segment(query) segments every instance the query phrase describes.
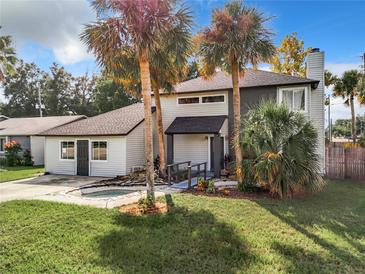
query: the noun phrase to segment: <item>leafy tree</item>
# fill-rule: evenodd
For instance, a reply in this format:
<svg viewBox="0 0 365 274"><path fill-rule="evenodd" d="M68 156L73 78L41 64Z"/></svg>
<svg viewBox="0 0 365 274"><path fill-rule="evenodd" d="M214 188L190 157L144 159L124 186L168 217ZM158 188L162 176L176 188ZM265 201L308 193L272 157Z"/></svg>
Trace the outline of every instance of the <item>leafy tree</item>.
<svg viewBox="0 0 365 274"><path fill-rule="evenodd" d="M44 98L45 110L45 115L66 115L71 113L70 107L71 103L70 95L72 92L72 84L73 78L71 74L65 71L64 67L60 67L54 62L50 68L51 74L47 77L46 82L45 90L43 98Z"/></svg>
<svg viewBox="0 0 365 274"><path fill-rule="evenodd" d="M142 0L138 1L130 0L95 0L92 4L93 8L97 11L98 16L104 16L103 20L99 20L95 23L86 26L81 38L95 55L99 64L108 67L113 67L113 56L120 54L124 54L132 49L138 62L139 68L142 94L144 106L144 131L146 166L147 196L150 200L154 202L154 185L152 123L151 102L151 77L149 57L160 47L164 37L172 34L171 30L181 23L181 15L186 13L186 8L179 8L175 6L176 1L156 0ZM176 48L180 45L175 44Z"/></svg>
<svg viewBox="0 0 365 274"><path fill-rule="evenodd" d="M359 102L361 105L365 105L365 72L363 72L360 77L357 88L358 92L358 98Z"/></svg>
<svg viewBox="0 0 365 274"><path fill-rule="evenodd" d="M215 73L216 66L231 74L232 78L233 94L233 143L235 151L235 157L236 163L239 167L242 159L241 147L239 145L239 135L241 118L240 111L240 101L239 78L244 76L247 64L251 62L254 56L256 61L261 61L268 60L274 54L274 47L271 40L272 34L264 25L268 19L260 12L254 8L247 7L240 1L233 1L226 4L223 9L218 9L213 12L211 26L206 28L199 34L197 39L200 44L198 55L201 56L203 64L203 73L206 75L211 75Z"/></svg>
<svg viewBox="0 0 365 274"><path fill-rule="evenodd" d="M15 74L15 65L17 61L16 55L15 53L15 49L11 46L12 42L11 36L0 36L0 82L2 82L5 80L5 76L8 75L10 76ZM1 31L1 27L0 25L0 29Z"/></svg>
<svg viewBox="0 0 365 274"><path fill-rule="evenodd" d="M129 105L138 102L139 100L126 93L123 86L117 84L112 80L104 77L99 79L96 84L96 88L94 96L94 103L96 110L97 108L98 113L102 113Z"/></svg>
<svg viewBox="0 0 365 274"><path fill-rule="evenodd" d="M267 101L261 103L258 107L250 110L247 118L243 122L245 129L242 140L242 145L251 152L251 159L243 162L242 175L246 184L245 175L254 172L253 176L248 176L259 182L268 186L272 193L276 193L281 197L286 197L291 195L293 191L303 187L315 191L320 189L325 185L320 173L319 157L316 153L317 133L313 125L301 113L289 111L284 105L278 105L272 101Z"/></svg>
<svg viewBox="0 0 365 274"><path fill-rule="evenodd" d="M4 96L7 102L2 106L1 113L10 117L21 117L38 116L39 112L38 107L39 107L38 94L40 91L41 95L44 91L46 73L42 71L33 63L30 64L20 61L16 67L17 74L6 76L6 80L4 84Z"/></svg>
<svg viewBox="0 0 365 274"><path fill-rule="evenodd" d="M201 75L199 70L199 66L197 60L196 62L195 60L190 63L189 64L187 70L186 76L184 80L185 81L200 77Z"/></svg>
<svg viewBox="0 0 365 274"><path fill-rule="evenodd" d="M351 131L352 135L353 143L356 143L356 120L355 122L356 116L355 117L354 99L359 95L358 88L358 84L361 78L361 73L356 70L351 70L349 71L345 71L341 78L336 81L334 88L334 96L340 96L345 99L345 104L351 108L352 124L352 129Z"/></svg>
<svg viewBox="0 0 365 274"><path fill-rule="evenodd" d="M290 35L286 35L280 46L276 46L276 53L270 61L271 65L271 70L275 72L287 74L295 76L300 76L304 77L306 75L305 60L306 57L311 50L311 48L304 49L304 41L297 38L297 33L295 32Z"/></svg>
<svg viewBox="0 0 365 274"><path fill-rule="evenodd" d="M96 115L98 113L95 105L93 101L96 87L97 76L95 75L89 77L86 73L86 75L74 78L72 82L70 98L70 103L69 108L72 113L75 114L90 116Z"/></svg>

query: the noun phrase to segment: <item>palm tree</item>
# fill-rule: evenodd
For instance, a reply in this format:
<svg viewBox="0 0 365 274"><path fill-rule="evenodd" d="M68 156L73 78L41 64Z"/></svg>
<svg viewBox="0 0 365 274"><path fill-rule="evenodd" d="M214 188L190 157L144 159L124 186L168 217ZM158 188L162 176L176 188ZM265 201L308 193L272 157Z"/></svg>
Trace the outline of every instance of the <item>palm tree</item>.
<svg viewBox="0 0 365 274"><path fill-rule="evenodd" d="M4 82L6 74L7 75L11 75L15 73L15 69L14 67L16 63L17 59L15 54L15 50L12 46L11 48L12 40L10 36L0 36L0 82Z"/></svg>
<svg viewBox="0 0 365 274"><path fill-rule="evenodd" d="M324 182L320 174L319 158L316 152L317 133L313 125L300 113L289 111L285 105L278 105L272 101L266 101L249 111L248 117L244 122L245 131L243 137L243 142L248 150L251 152L251 158L243 161L243 178L244 184L249 184L253 181L257 181L268 186L272 193L276 193L281 197L285 197L290 196L292 192L299 188L303 187L313 191L323 188Z"/></svg>
<svg viewBox="0 0 365 274"><path fill-rule="evenodd" d="M325 86L328 88L330 85L334 85L338 79L337 76L332 74L329 70L325 70L324 74L324 78Z"/></svg>
<svg viewBox="0 0 365 274"><path fill-rule="evenodd" d="M341 78L336 81L334 88L334 96L340 96L345 99L345 104L351 108L352 124L352 135L353 143L356 143L356 118L354 104L354 99L360 94L358 89L360 80L362 76L361 73L356 70L351 70L349 71L345 71ZM361 94L360 96L359 98L361 98Z"/></svg>
<svg viewBox="0 0 365 274"><path fill-rule="evenodd" d="M180 24L180 15L186 9L182 8L178 8L174 5L175 1L157 0L96 0L91 3L100 18L96 23L86 25L84 32L81 34L81 38L95 55L100 65L106 66L111 65L110 62L115 54L127 54L134 53L137 60L140 75L141 89L144 106L144 134L145 146L146 168L147 196L150 201L154 203L155 199L154 194L153 146L152 127L151 98L151 84L150 63L149 59L153 52L161 46L160 44L164 39L176 26Z"/></svg>
<svg viewBox="0 0 365 274"><path fill-rule="evenodd" d="M254 8L249 8L243 5L242 1L232 1L224 6L221 10L218 9L213 12L211 26L204 29L198 36L198 40L200 43L199 54L202 58L204 74L213 75L217 66L231 74L233 91L233 136L232 140L234 145L236 165L239 166L242 160L242 153L239 141L241 117L240 112L240 101L239 76L243 77L247 64L254 60L254 66L256 66L258 61L267 61L274 54L275 49L271 39L272 34L264 25L268 18Z"/></svg>
<svg viewBox="0 0 365 274"><path fill-rule="evenodd" d="M162 43L160 48L156 49L150 56L149 60L150 64L151 82L151 88L154 95L156 110L156 124L158 136L159 152L160 159L159 168L160 175L164 177L166 174L165 147L164 140L164 133L162 115L162 111L160 99L160 92L171 92L174 85L183 79L187 73L188 55L191 51L190 36L191 17L186 9L184 19L178 27L180 31L173 31L169 37L164 37L166 40ZM136 59L134 58L135 54L130 54L126 56L119 55L112 60L113 67L110 72L114 80L123 85L128 85L126 86L130 91L132 82L135 88L139 89L139 71L133 69L138 64ZM172 47L177 41L180 48Z"/></svg>

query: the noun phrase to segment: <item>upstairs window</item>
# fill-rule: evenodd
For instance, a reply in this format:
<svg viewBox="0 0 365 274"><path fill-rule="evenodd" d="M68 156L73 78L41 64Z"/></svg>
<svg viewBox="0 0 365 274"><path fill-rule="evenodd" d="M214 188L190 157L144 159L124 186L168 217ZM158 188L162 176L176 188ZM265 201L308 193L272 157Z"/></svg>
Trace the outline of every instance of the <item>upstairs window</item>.
<svg viewBox="0 0 365 274"><path fill-rule="evenodd" d="M105 141L93 141L92 144L92 160L96 160L105 161L107 160L107 142Z"/></svg>
<svg viewBox="0 0 365 274"><path fill-rule="evenodd" d="M302 87L298 88L287 88L279 89L279 103L281 103L287 106L289 110L299 112L306 112L307 110L307 105L308 99L307 88L305 87Z"/></svg>
<svg viewBox="0 0 365 274"><path fill-rule="evenodd" d="M183 104L199 104L199 97L181 97L183 98L178 98L178 104L182 105Z"/></svg>
<svg viewBox="0 0 365 274"><path fill-rule="evenodd" d="M61 144L61 159L68 160L73 160L74 158L74 149L75 145L74 141L62 141Z"/></svg>
<svg viewBox="0 0 365 274"><path fill-rule="evenodd" d="M223 95L218 95L216 96L203 96L202 99L202 103L217 103L224 102L225 100L225 96Z"/></svg>

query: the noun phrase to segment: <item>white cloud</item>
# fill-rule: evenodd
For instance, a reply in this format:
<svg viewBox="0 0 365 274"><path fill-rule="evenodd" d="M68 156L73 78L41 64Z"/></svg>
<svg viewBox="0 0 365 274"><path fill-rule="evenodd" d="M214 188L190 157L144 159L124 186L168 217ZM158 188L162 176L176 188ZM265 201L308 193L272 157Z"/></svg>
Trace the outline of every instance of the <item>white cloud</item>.
<svg viewBox="0 0 365 274"><path fill-rule="evenodd" d="M69 64L76 63L80 61L93 58L92 55L88 54L85 47L79 39L79 35L83 29L83 25L95 20L95 15L89 4L86 0L68 0L56 1L50 0L46 1L38 0L0 0L0 13L2 32L13 36L18 50L25 42L34 42L39 44L43 47L50 48L53 52L57 61L63 64Z"/></svg>

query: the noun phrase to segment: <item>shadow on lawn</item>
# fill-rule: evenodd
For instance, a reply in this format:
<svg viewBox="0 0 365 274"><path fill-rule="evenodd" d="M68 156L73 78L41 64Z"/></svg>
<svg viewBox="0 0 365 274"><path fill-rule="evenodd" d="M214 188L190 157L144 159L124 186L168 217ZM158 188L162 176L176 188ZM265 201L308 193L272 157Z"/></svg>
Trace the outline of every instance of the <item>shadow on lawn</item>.
<svg viewBox="0 0 365 274"><path fill-rule="evenodd" d="M101 259L99 263L117 272L137 273L212 273L216 272L225 273L234 273L239 269L244 270L254 258L249 252L241 238L239 238L231 227L224 223L218 222L210 212L202 210L198 211L189 211L183 208L176 208L169 214L158 216L135 217L124 215L117 215L115 222L119 227L109 234L98 239L100 247Z"/></svg>
<svg viewBox="0 0 365 274"><path fill-rule="evenodd" d="M365 200L363 190L356 191L352 189L352 194L346 194L346 189L338 189L325 191L316 196L301 200L269 202L266 200L256 200L257 203L294 229L313 241L331 254L332 262L328 262L323 261L323 263L333 263L344 266L345 265L354 271L361 272L365 270L365 245L360 241L365 235L365 206L360 204ZM273 246L278 252L293 260L293 264L299 264L304 250L281 243ZM326 234L314 233L315 230L325 231ZM318 257L321 261L325 258ZM309 256L316 256L314 253ZM353 187L357 187L354 183Z"/></svg>

